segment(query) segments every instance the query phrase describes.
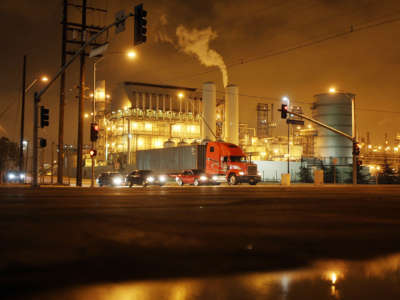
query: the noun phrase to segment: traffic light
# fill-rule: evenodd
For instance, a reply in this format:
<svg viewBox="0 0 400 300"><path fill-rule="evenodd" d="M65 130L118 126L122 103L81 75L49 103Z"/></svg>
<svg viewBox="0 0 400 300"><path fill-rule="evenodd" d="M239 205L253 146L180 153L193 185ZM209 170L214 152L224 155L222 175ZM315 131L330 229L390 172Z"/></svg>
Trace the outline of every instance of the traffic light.
<svg viewBox="0 0 400 300"><path fill-rule="evenodd" d="M125 31L125 20L126 18L124 10L120 10L122 11L118 11L115 16L115 20L117 24L116 25L115 33L117 34L121 32Z"/></svg>
<svg viewBox="0 0 400 300"><path fill-rule="evenodd" d="M141 4L134 7L134 45L138 45L142 43L145 43L147 39L146 35L147 31L146 24L147 26L147 20L145 19L147 15L147 11L143 9L143 4Z"/></svg>
<svg viewBox="0 0 400 300"><path fill-rule="evenodd" d="M95 157L97 154L97 150L93 149L92 148L89 152L91 158Z"/></svg>
<svg viewBox="0 0 400 300"><path fill-rule="evenodd" d="M288 105L284 104L282 104L281 107L281 117L282 119L286 119L287 117Z"/></svg>
<svg viewBox="0 0 400 300"><path fill-rule="evenodd" d="M99 127L97 123L91 123L90 134L90 139L92 142L96 142L98 138L99 132Z"/></svg>
<svg viewBox="0 0 400 300"><path fill-rule="evenodd" d="M360 155L360 148L358 143L356 142L354 142L353 145L353 150L352 154L357 156Z"/></svg>
<svg viewBox="0 0 400 300"><path fill-rule="evenodd" d="M41 148L45 148L47 145L47 140L43 138L40 138L40 142L39 143Z"/></svg>
<svg viewBox="0 0 400 300"><path fill-rule="evenodd" d="M41 106L40 109L40 127L42 128L46 126L49 126L49 109L48 109L43 106Z"/></svg>

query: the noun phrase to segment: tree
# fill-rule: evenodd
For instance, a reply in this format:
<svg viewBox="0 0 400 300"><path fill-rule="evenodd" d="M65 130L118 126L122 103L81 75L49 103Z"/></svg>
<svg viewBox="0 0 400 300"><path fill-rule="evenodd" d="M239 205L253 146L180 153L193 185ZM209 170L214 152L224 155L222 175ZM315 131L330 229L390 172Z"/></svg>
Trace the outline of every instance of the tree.
<svg viewBox="0 0 400 300"><path fill-rule="evenodd" d="M313 180L310 169L306 166L303 165L304 162L302 158L300 170L298 174L300 178L300 181L306 183L312 183L313 181Z"/></svg>
<svg viewBox="0 0 400 300"><path fill-rule="evenodd" d="M392 168L389 164L386 158L385 157L383 168L381 173L379 174L378 175L378 183L381 184L398 184L400 183L400 179L399 174L395 173Z"/></svg>
<svg viewBox="0 0 400 300"><path fill-rule="evenodd" d="M8 138L4 137L0 137L0 167L1 179L2 177L2 173L6 170L16 168L18 161L19 154L18 150L19 148L17 144L18 143L11 142Z"/></svg>

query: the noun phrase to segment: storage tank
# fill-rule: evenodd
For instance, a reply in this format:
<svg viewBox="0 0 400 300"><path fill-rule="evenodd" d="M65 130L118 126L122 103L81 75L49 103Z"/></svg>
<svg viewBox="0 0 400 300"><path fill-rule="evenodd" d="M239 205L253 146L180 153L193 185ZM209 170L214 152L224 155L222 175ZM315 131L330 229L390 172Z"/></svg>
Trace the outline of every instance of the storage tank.
<svg viewBox="0 0 400 300"><path fill-rule="evenodd" d="M168 141L165 141L163 145L165 149L166 148L175 147L175 142L170 139L166 140Z"/></svg>
<svg viewBox="0 0 400 300"><path fill-rule="evenodd" d="M207 82L203 84L202 103L203 109L202 132L202 140L215 140L214 135L216 131L216 88L215 83L211 82Z"/></svg>
<svg viewBox="0 0 400 300"><path fill-rule="evenodd" d="M341 92L334 93L326 93L314 95L315 101L312 108L313 112L312 114L315 119L321 122L350 135L352 135L352 101L355 96L354 94ZM321 127L317 127L318 135L316 139L315 150L316 156L321 159L325 164L330 164L334 158L337 160L337 164L352 164L352 142L348 139L335 133Z"/></svg>
<svg viewBox="0 0 400 300"><path fill-rule="evenodd" d="M225 122L224 120L225 134L224 139L228 142L235 144L239 144L239 95L237 86L231 84L226 87L225 102Z"/></svg>

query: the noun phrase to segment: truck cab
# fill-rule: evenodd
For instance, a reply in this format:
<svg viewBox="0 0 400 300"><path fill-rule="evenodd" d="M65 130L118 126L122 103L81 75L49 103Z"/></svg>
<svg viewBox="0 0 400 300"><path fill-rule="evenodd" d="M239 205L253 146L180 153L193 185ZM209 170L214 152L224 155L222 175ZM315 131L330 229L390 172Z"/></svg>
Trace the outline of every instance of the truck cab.
<svg viewBox="0 0 400 300"><path fill-rule="evenodd" d="M235 144L223 142L208 142L206 150L206 173L212 176L217 176L232 185L246 182L252 185L254 185L261 181L261 178L258 174L257 169L257 165L250 163L242 149Z"/></svg>

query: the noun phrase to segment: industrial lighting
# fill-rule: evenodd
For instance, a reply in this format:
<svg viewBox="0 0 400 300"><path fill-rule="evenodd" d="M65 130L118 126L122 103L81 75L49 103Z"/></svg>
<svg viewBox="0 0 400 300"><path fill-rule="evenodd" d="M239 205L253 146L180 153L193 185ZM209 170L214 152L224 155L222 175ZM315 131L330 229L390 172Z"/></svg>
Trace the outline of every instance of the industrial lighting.
<svg viewBox="0 0 400 300"><path fill-rule="evenodd" d="M179 92L178 95L178 96L181 100L184 96L184 93L183 92Z"/></svg>
<svg viewBox="0 0 400 300"><path fill-rule="evenodd" d="M48 82L49 78L46 76L42 76L41 79L42 82Z"/></svg>
<svg viewBox="0 0 400 300"><path fill-rule="evenodd" d="M131 50L127 52L127 54L128 58L132 59L136 58L137 55L135 51Z"/></svg>
<svg viewBox="0 0 400 300"><path fill-rule="evenodd" d="M336 93L336 89L334 87L330 87L332 88L329 88L329 93L333 94Z"/></svg>
<svg viewBox="0 0 400 300"><path fill-rule="evenodd" d="M289 98L287 96L283 96L285 97L282 97L282 101L286 102L289 107L290 102Z"/></svg>

